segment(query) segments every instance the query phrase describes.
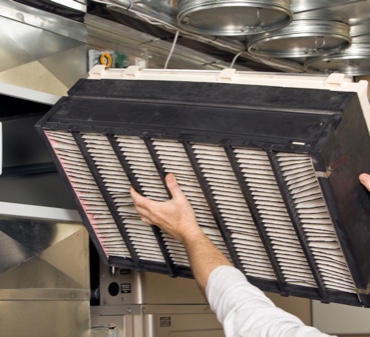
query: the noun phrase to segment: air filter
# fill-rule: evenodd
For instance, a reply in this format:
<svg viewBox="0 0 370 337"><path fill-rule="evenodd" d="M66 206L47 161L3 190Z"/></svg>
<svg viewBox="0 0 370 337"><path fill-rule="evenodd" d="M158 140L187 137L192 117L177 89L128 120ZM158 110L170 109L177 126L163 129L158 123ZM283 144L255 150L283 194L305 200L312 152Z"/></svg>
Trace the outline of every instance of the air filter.
<svg viewBox="0 0 370 337"><path fill-rule="evenodd" d="M103 260L110 265L183 277L193 277L183 246L156 227L143 224L134 208L129 192L130 185L149 198L162 201L170 198L163 181L166 173L173 172L194 208L200 226L215 244L254 284L263 290L331 302L370 307L369 285L370 281L370 196L358 181L358 173L370 171L370 142L366 120L370 110L366 95L366 82L352 83L339 74L324 76L301 76L253 73L240 73L230 69L220 72L207 71L143 70L136 68L105 70L97 65L89 79L82 79L38 122L37 127L47 146L77 205L83 220Z"/></svg>

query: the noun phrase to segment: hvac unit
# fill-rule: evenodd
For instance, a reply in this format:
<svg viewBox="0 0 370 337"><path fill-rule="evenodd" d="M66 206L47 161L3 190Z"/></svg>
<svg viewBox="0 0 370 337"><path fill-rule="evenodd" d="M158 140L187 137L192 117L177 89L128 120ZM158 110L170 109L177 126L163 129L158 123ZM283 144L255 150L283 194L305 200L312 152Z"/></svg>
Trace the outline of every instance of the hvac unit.
<svg viewBox="0 0 370 337"><path fill-rule="evenodd" d="M331 302L370 307L369 285L370 281L370 200L368 192L358 181L358 174L370 171L369 107L366 82L353 83L341 73L328 76L246 73L228 69L221 71L142 70L134 67L107 70L98 66L91 71L89 79L82 79L38 122L37 127L46 144L78 207L81 216L103 260L109 265L182 277L192 277L187 257L181 244L156 227L143 224L135 210L129 192L130 186L154 200L165 200L170 197L163 181L166 173L173 172L193 206L200 226L215 244L248 278L250 282L263 290Z"/></svg>

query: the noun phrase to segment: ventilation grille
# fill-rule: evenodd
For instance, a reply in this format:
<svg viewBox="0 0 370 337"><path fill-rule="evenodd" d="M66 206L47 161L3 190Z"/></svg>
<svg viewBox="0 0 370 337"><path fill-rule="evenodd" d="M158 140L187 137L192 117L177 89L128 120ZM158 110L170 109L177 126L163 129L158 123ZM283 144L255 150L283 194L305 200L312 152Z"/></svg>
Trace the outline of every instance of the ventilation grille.
<svg viewBox="0 0 370 337"><path fill-rule="evenodd" d="M302 90L259 86L146 81L101 80L82 80L43 117L37 127L71 193L101 258L110 265L183 277L193 277L184 246L157 227L144 224L135 210L130 195L131 186L153 200L164 201L170 197L164 182L165 174L172 172L192 205L201 228L234 265L244 272L250 282L263 290L331 302L370 307L370 267L368 262L370 230L370 198L358 181L358 173L370 171L370 140L357 96L353 93L318 90Z"/></svg>

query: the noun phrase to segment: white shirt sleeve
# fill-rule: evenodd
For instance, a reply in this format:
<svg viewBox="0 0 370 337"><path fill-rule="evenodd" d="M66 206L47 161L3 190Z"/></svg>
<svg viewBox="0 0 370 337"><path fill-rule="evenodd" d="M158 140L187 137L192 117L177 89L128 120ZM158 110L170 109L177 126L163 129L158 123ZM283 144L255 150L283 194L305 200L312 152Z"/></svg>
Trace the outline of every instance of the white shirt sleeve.
<svg viewBox="0 0 370 337"><path fill-rule="evenodd" d="M315 328L306 325L297 317L275 306L272 301L265 296L263 292L256 287L249 283L243 273L234 267L226 266L220 266L213 271L210 275L206 289L206 293L211 309L215 312L218 319L223 326L226 337L328 337L329 335L322 333Z"/></svg>

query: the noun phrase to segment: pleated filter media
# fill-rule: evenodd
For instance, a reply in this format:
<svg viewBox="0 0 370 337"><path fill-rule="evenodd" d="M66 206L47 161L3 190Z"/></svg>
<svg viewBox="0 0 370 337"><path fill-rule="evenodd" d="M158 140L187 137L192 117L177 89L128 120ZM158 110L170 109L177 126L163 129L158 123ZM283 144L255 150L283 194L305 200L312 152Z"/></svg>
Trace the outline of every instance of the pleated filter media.
<svg viewBox="0 0 370 337"><path fill-rule="evenodd" d="M194 208L199 225L217 247L248 277L249 281L263 290L331 302L370 307L369 285L370 201L368 193L358 182L358 173L370 171L370 141L365 119L369 103L362 98L356 85L345 81L338 91L321 85L326 81L310 76L300 87L289 87L289 78L282 76L284 85L277 85L268 78L269 85L241 83L246 74L238 74L238 83L218 83L209 79L213 73L196 74L197 80L179 80L178 71L161 71L167 76L163 81L158 74L148 73L155 78L117 79L117 70L110 75L107 69L103 75L109 78L80 80L44 117L36 126L44 140L75 201L82 218L102 259L110 265L183 277L193 277L183 245L158 228L144 224L135 210L130 194L130 186L153 200L164 201L171 198L164 183L165 174L172 172Z"/></svg>

